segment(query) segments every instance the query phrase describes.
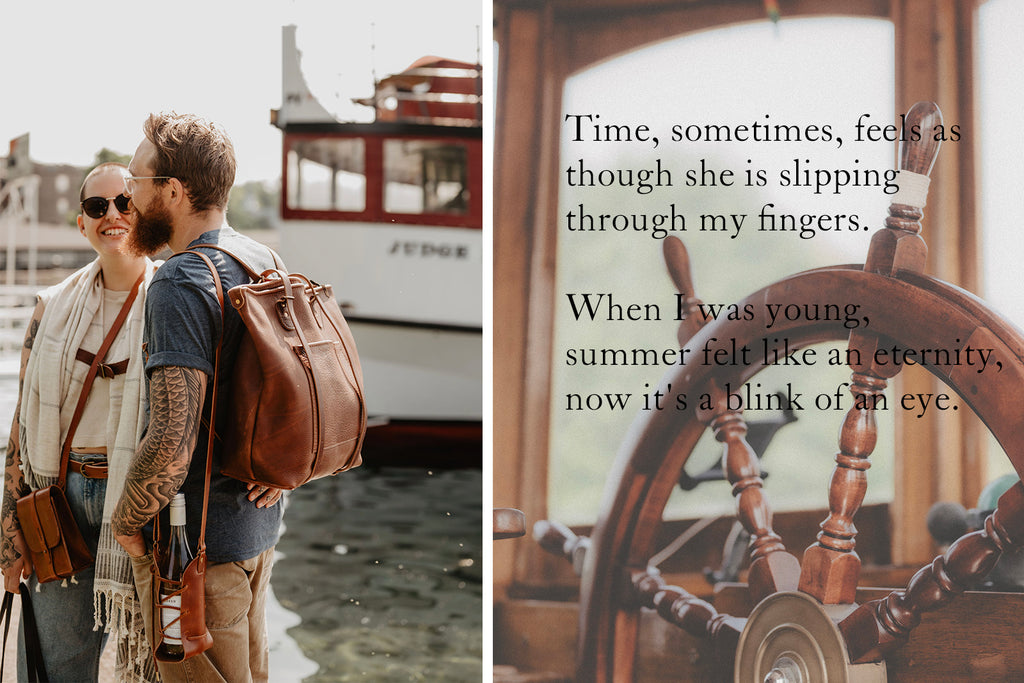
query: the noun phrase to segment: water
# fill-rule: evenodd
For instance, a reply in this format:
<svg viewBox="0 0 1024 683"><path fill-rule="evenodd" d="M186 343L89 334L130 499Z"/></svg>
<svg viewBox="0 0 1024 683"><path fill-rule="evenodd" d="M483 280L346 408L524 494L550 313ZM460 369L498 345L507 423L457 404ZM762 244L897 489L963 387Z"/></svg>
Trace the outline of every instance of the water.
<svg viewBox="0 0 1024 683"><path fill-rule="evenodd" d="M479 682L482 678L481 470L430 470L419 468L362 468L308 484L291 495L285 516L286 530L278 547L282 557L275 566L272 584L282 607L297 614L301 621L287 632L319 669L305 681L371 681L384 683L414 681Z"/></svg>

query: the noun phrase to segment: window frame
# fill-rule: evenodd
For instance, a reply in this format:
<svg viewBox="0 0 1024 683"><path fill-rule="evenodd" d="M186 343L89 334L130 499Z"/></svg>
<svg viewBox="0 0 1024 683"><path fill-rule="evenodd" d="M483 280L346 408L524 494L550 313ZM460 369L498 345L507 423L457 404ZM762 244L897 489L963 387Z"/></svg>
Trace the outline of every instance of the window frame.
<svg viewBox="0 0 1024 683"><path fill-rule="evenodd" d="M294 126L284 133L282 144L282 194L281 215L284 220L308 220L426 225L481 229L483 208L482 193L482 143L480 127L468 127L464 130L399 124L391 125L377 124L353 124ZM409 141L438 141L464 146L466 150L467 187L470 192L466 213L404 213L386 211L384 203L384 145L390 140ZM364 144L365 203L361 211L307 209L291 207L287 201L290 178L288 156L297 142L321 140L326 138L349 139L362 139Z"/></svg>

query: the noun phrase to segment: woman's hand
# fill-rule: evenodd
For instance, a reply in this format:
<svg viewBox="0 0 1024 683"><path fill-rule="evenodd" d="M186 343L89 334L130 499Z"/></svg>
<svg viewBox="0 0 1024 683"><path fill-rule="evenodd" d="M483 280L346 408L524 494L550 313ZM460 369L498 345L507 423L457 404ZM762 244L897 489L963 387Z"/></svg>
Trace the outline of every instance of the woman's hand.
<svg viewBox="0 0 1024 683"><path fill-rule="evenodd" d="M261 508L269 507L277 503L284 493L285 489L280 489L258 485L250 482L247 486L249 490L248 500L256 502L256 507Z"/></svg>
<svg viewBox="0 0 1024 683"><path fill-rule="evenodd" d="M3 535L7 536L5 546L8 553L12 551L18 555L16 558L5 557L2 563L5 589L9 592L18 593L21 580L26 579L33 573L34 568L22 533L19 529L10 534L6 531Z"/></svg>

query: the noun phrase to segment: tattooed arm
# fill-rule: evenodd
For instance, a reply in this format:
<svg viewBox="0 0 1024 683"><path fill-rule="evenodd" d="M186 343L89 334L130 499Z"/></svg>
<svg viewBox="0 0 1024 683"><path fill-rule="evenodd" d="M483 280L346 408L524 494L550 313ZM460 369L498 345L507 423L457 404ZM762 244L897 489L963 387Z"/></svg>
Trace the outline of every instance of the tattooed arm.
<svg viewBox="0 0 1024 683"><path fill-rule="evenodd" d="M190 464L192 451L196 444L204 400L207 377L202 371L191 368L169 366L154 369L150 378L150 424L129 468L123 493L112 515L112 525L115 538L132 555L138 557L146 552L140 531L173 497L184 481Z"/></svg>
<svg viewBox="0 0 1024 683"><path fill-rule="evenodd" d="M14 413L6 453L4 475L3 501L0 507L0 566L3 570L7 590L17 592L20 579L31 574L32 568L16 513L16 501L29 490L23 478L21 466L19 435L20 425L19 417L26 369L31 350L34 344L45 305L39 301L29 323L21 356L19 380L19 397Z"/></svg>

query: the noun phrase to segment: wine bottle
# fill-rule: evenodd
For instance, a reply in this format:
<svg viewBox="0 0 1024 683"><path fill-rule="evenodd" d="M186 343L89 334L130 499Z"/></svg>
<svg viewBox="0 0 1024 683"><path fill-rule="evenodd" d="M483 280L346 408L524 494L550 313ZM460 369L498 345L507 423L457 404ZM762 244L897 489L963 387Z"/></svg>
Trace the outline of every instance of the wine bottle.
<svg viewBox="0 0 1024 683"><path fill-rule="evenodd" d="M171 503L169 511L170 537L160 571L161 577L170 581L177 582L181 581L185 569L193 558L186 531L185 499L183 494L177 493ZM182 645L180 624L181 608L181 593L176 591L181 585L161 582L160 607L163 639L159 647L161 654L173 658L180 657L185 653Z"/></svg>

